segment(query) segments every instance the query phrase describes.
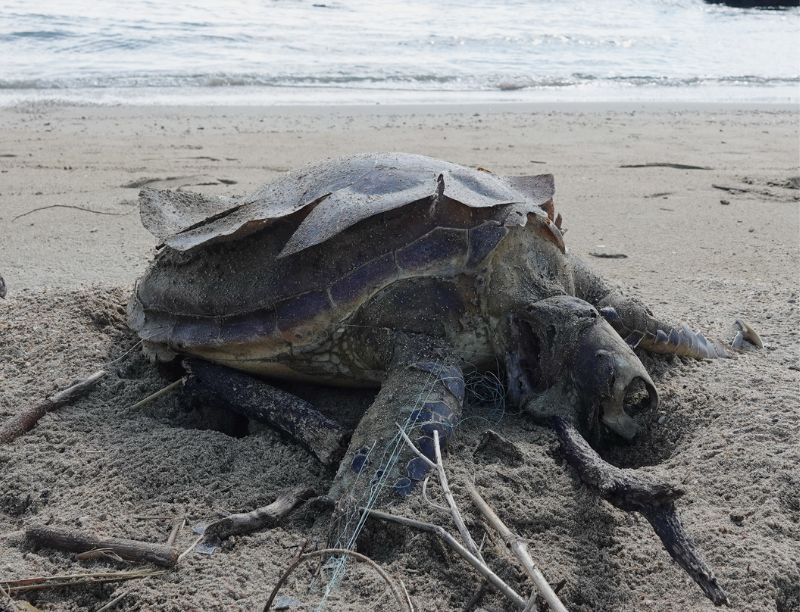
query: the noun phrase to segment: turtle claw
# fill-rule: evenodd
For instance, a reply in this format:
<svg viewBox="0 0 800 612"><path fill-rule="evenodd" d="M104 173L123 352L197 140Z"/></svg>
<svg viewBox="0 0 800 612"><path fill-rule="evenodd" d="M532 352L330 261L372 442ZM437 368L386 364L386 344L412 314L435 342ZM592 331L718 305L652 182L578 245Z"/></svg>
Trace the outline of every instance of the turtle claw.
<svg viewBox="0 0 800 612"><path fill-rule="evenodd" d="M763 343L757 332L744 320L738 319L734 323L734 329L735 335L731 343L732 348L738 351L744 351L763 348Z"/></svg>

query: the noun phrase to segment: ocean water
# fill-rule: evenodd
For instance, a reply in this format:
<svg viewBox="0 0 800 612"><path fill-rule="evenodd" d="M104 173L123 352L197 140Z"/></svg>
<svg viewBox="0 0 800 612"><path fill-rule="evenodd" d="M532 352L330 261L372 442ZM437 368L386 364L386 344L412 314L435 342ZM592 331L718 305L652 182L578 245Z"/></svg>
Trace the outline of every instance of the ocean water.
<svg viewBox="0 0 800 612"><path fill-rule="evenodd" d="M406 0L397 3L384 0L222 0L154 1L0 0L0 106L35 100L61 100L80 103L287 104L573 100L615 100L793 102L800 100L800 9L771 10L737 9L698 0Z"/></svg>

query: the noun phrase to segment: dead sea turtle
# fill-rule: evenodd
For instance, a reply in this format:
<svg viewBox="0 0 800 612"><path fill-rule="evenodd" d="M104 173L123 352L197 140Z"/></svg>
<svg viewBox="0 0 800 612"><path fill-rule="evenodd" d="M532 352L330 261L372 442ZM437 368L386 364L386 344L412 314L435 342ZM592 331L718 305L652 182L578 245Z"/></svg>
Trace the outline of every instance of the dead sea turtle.
<svg viewBox="0 0 800 612"><path fill-rule="evenodd" d="M151 354L162 359L184 354L259 376L336 384L380 386L380 392L354 432L331 493L337 499L348 493L369 452L395 436L398 422L409 424L425 453L433 428L446 440L458 418L464 396L464 366L504 371L509 398L538 417L561 416L595 439L612 433L630 440L638 430L627 410L637 399L654 408L659 398L655 386L633 349L701 358L728 357L735 349L687 328L658 321L644 305L612 288L567 251L553 203L554 185L552 175L508 177L418 155L381 153L357 155L317 164L285 175L243 198L212 198L190 193L148 190L141 193L141 212L144 225L164 246L137 287L129 305L129 321ZM739 349L757 336L743 324L734 344ZM411 466L395 485L403 492L418 475Z"/></svg>

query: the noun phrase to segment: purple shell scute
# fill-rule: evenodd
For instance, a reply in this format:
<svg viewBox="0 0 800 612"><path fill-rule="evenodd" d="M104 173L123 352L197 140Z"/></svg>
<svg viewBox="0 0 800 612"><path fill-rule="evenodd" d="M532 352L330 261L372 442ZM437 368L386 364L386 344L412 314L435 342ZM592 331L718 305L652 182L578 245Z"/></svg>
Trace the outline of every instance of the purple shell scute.
<svg viewBox="0 0 800 612"><path fill-rule="evenodd" d="M403 270L423 270L446 262L458 257L465 257L467 250L466 231L446 228L437 228L407 246L397 251L397 263Z"/></svg>
<svg viewBox="0 0 800 612"><path fill-rule="evenodd" d="M252 341L255 338L268 337L275 333L277 327L275 318L275 310L269 309L232 317L221 320L220 339L222 343L232 343Z"/></svg>
<svg viewBox="0 0 800 612"><path fill-rule="evenodd" d="M432 437L426 436L421 436L416 441L416 445L422 454L432 461L436 460L435 454L435 450L434 441Z"/></svg>
<svg viewBox="0 0 800 612"><path fill-rule="evenodd" d="M351 302L359 298L366 288L377 288L396 275L397 271L393 253L389 253L381 257L360 266L348 274L337 280L330 287L330 296L338 304Z"/></svg>
<svg viewBox="0 0 800 612"><path fill-rule="evenodd" d="M357 450L353 458L351 465L351 469L356 473L360 473L369 462L368 457L370 450L368 447L363 447Z"/></svg>
<svg viewBox="0 0 800 612"><path fill-rule="evenodd" d="M485 223L469 230L469 256L467 262L467 267L472 267L477 265L482 261L493 251L509 231L501 225L493 223Z"/></svg>
<svg viewBox="0 0 800 612"><path fill-rule="evenodd" d="M428 372L436 376L448 390L459 402L463 402L465 391L465 383L461 369L456 366L450 365L444 365L433 362L418 362L412 365L414 368Z"/></svg>
<svg viewBox="0 0 800 612"><path fill-rule="evenodd" d="M330 309L330 303L325 292L317 291L313 291L279 302L276 306L278 327L282 330L290 329L298 325L304 324L318 315Z"/></svg>
<svg viewBox="0 0 800 612"><path fill-rule="evenodd" d="M407 464L406 469L406 473L409 478L416 481L422 481L430 470L430 466L420 457L413 457Z"/></svg>
<svg viewBox="0 0 800 612"><path fill-rule="evenodd" d="M351 465L351 469L356 473L361 473L367 464L367 456L360 454L356 454L353 458Z"/></svg>
<svg viewBox="0 0 800 612"><path fill-rule="evenodd" d="M453 432L453 427L451 424L444 422L428 422L421 426L420 429L426 436L433 436L434 431L438 431L441 446L444 446L447 440Z"/></svg>
<svg viewBox="0 0 800 612"><path fill-rule="evenodd" d="M177 322L172 329L171 342L179 348L217 344L219 341L219 325L214 319L184 319Z"/></svg>
<svg viewBox="0 0 800 612"><path fill-rule="evenodd" d="M394 483L393 488L394 492L399 496L404 497L408 497L412 493L414 486L414 482L410 479L406 477L401 477Z"/></svg>

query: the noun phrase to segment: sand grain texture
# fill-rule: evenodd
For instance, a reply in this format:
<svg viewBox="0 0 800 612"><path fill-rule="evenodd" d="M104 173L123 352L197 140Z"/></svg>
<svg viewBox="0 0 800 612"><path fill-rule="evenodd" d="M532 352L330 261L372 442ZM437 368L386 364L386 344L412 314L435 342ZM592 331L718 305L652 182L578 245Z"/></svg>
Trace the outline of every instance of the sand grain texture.
<svg viewBox="0 0 800 612"><path fill-rule="evenodd" d="M165 542L174 517L187 513L190 523L267 505L280 490L302 483L325 492L332 475L300 448L265 427L239 438L206 428L172 396L133 412L126 408L167 382L139 353L124 321L125 296L151 257L155 241L140 227L135 202L140 182L218 194L246 193L285 170L322 157L367 150L407 150L512 174L554 172L569 248L581 255L600 250L626 253L627 259L591 259L594 266L644 299L664 319L685 321L714 335L723 335L734 318L743 314L761 333L766 349L734 360L703 363L646 357L663 402L650 424L646 440L614 454L617 461L642 468L687 489L678 506L685 525L728 592L734 610L794 610L800 608L800 355L798 348L798 193L789 180L799 174L797 113L777 108L698 107L686 110L657 107L603 108L598 106L329 109L32 107L0 109L0 268L9 293L0 303L0 420L116 359L98 391L43 418L37 427L0 451L0 580L80 570L69 554L21 546L13 534L32 524L49 523L123 537ZM450 477L469 524L477 535L478 518L459 482L475 476L479 490L507 524L527 539L534 557L552 583L567 580L561 596L571 610L709 610L714 608L664 552L644 519L626 515L586 491L557 457L554 434L520 416L491 414L471 406L447 459ZM40 593L30 598L42 610L92 610L126 591L116 610L257 610L313 522L302 514L277 528L231 539L213 556L192 555L172 574L128 583ZM422 610L460 610L476 583L468 568L424 536L393 527L370 526L362 550L403 581ZM392 603L370 570L355 568L336 609L391 609ZM491 427L522 451L522 462L474 452L486 427ZM446 521L415 495L391 510L434 521ZM523 575L490 546L485 555L506 580L521 590ZM328 410L345 401L352 411L370 398L326 393ZM297 572L284 592L302 598L308 574ZM656 163L702 166L711 170L691 170L664 166L620 167ZM482 609L502 610L503 600L489 594ZM116 213L106 216L62 206L19 215L52 204ZM712 184L748 187L751 192L723 193ZM188 545L193 535L185 528L177 545ZM95 560L85 568L110 567Z"/></svg>

